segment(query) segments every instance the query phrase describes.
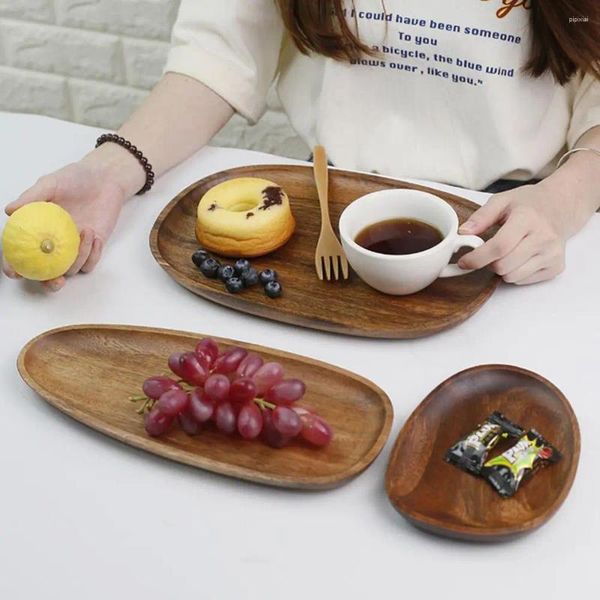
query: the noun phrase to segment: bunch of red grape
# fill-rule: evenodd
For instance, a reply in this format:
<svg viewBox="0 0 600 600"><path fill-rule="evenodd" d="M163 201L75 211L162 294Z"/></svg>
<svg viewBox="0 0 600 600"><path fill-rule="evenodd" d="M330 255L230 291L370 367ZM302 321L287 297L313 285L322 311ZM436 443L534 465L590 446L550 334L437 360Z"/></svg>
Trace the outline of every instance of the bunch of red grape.
<svg viewBox="0 0 600 600"><path fill-rule="evenodd" d="M239 433L242 438L250 440L260 437L271 447L281 448L297 436L315 446L325 446L332 440L333 432L328 423L311 409L296 404L305 393L305 384L299 379L285 379L283 366L276 362L266 362L257 354L238 347L233 347L222 353L214 339L204 338L196 346L195 351L171 354L168 361L169 367L176 377L154 376L146 379L143 385L144 396L135 396L130 400L144 400L140 413L145 413L145 430L151 436L161 436L169 430L175 421L188 435L195 435L211 423L220 431L227 434Z"/></svg>

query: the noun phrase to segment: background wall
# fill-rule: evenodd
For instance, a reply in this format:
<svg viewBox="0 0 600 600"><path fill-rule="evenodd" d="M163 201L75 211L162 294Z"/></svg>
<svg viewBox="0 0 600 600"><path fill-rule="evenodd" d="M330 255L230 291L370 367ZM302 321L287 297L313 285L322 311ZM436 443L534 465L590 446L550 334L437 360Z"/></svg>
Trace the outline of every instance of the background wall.
<svg viewBox="0 0 600 600"><path fill-rule="evenodd" d="M0 110L41 114L109 129L116 129L143 99L160 76L168 52L171 27L176 17L179 0L0 0ZM305 159L309 150L295 136L281 110L275 94L270 94L270 109L260 123L249 128L243 119L236 116L212 143L221 145L252 148Z"/></svg>

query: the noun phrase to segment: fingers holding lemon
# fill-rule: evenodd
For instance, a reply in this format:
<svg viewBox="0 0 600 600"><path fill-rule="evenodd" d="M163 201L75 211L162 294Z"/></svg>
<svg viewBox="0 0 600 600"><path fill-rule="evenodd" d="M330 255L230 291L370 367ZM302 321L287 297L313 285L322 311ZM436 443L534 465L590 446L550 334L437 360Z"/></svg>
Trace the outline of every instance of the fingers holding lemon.
<svg viewBox="0 0 600 600"><path fill-rule="evenodd" d="M2 237L2 244L5 261L13 271L24 278L36 281L46 281L58 278L66 273L76 261L80 245L80 236L77 226L67 211L56 204L49 202L32 202L21 207L12 214L6 223Z"/></svg>

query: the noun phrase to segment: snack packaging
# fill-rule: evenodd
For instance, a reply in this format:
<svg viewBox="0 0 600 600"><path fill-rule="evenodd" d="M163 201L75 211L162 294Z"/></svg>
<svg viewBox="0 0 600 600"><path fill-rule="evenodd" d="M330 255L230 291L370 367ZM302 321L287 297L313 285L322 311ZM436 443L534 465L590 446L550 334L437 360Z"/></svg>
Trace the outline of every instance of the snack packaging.
<svg viewBox="0 0 600 600"><path fill-rule="evenodd" d="M512 423L498 411L493 413L473 431L454 444L447 452L445 457L446 461L472 474L479 475L490 451L502 439L510 437L519 437L523 435L523 429Z"/></svg>
<svg viewBox="0 0 600 600"><path fill-rule="evenodd" d="M512 446L500 455L487 461L481 470L481 474L502 497L510 497L514 495L524 478L528 477L545 464L557 462L561 457L561 453L536 431L532 429L526 433Z"/></svg>

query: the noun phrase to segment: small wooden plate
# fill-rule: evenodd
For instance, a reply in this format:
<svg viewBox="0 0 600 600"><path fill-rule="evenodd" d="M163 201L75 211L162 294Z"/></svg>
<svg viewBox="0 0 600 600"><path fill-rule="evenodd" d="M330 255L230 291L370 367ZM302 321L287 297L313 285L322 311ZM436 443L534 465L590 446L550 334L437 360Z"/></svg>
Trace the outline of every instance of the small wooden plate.
<svg viewBox="0 0 600 600"><path fill-rule="evenodd" d="M29 342L19 354L18 369L26 383L52 405L77 420L125 443L176 461L225 475L269 485L305 489L327 489L341 485L367 468L381 451L388 437L393 417L392 406L386 394L371 382L357 375L319 361L284 352L223 339L215 338L223 348L236 344L257 352L266 360L281 361L287 376L300 378L307 384L307 392L302 402L315 408L334 428L334 439L328 447L319 449L298 442L278 451L259 441L249 442L235 436L226 436L216 431L207 430L192 438L176 427L160 439L151 438L144 432L143 420L127 397L140 394L143 381L149 376L168 372L167 357L174 351L191 350L202 335L168 330L127 326L81 325L56 329L45 333Z"/></svg>
<svg viewBox="0 0 600 600"><path fill-rule="evenodd" d="M551 383L537 374L514 366L498 365L484 365L465 370L448 379L431 392L412 414L399 434L391 455L386 475L386 489L393 506L410 522L420 528L443 536L480 541L499 541L536 529L550 519L568 495L576 473L580 450L580 436L578 424L572 408L562 393ZM562 460L540 470L524 482L512 498L503 500L484 479L466 473L444 461L444 454L456 441L471 431L496 409L509 419L527 429L535 428L563 453Z"/></svg>
<svg viewBox="0 0 600 600"><path fill-rule="evenodd" d="M212 175L190 186L169 203L157 219L150 236L150 246L155 259L175 281L199 296L240 311L279 321L331 332L378 338L416 338L441 331L460 323L477 311L496 289L499 279L487 269L459 277L439 280L426 289L411 296L389 296L378 292L366 285L354 274L345 282L322 282L315 276L314 255L320 229L320 216L318 198L311 166L262 165L232 169ZM198 247L194 234L197 206L204 193L215 185L232 178L249 176L260 177L274 181L285 189L289 196L297 223L296 233L286 245L270 255L252 261L257 269L274 268L279 272L285 294L275 301L267 298L260 287L235 295L225 292L222 283L203 277L193 264L190 257ZM336 224L343 209L358 197L377 190L396 188L411 188L430 192L446 200L457 212L462 223L478 206L470 201L448 193L387 178L333 169L330 173L330 208L332 223Z"/></svg>

